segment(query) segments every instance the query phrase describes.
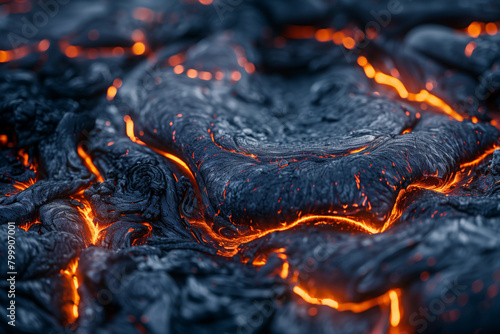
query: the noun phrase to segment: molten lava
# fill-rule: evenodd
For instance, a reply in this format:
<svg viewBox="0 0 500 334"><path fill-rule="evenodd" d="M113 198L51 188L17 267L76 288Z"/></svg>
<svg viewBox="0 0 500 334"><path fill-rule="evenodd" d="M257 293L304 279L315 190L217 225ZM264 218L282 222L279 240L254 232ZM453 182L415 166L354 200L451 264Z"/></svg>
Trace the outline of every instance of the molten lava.
<svg viewBox="0 0 500 334"><path fill-rule="evenodd" d="M93 213L92 208L88 202L84 199L80 199L80 202L83 207L77 207L90 232L88 239L90 244L94 245L103 237L102 232L104 229L104 227L100 227L97 223L94 223L94 217Z"/></svg>
<svg viewBox="0 0 500 334"><path fill-rule="evenodd" d="M367 77L373 79L378 83L393 87L397 91L401 98L414 102L424 102L436 107L453 118L458 121L463 121L464 117L456 112L446 103L423 88L418 94L409 93L403 83L398 79L394 77L375 70L373 66L368 61L366 57L360 56L357 62L364 70Z"/></svg>
<svg viewBox="0 0 500 334"><path fill-rule="evenodd" d="M37 180L30 178L28 181L24 182L14 182L13 186L20 191L22 191L28 188L37 182L35 181Z"/></svg>
<svg viewBox="0 0 500 334"><path fill-rule="evenodd" d="M78 305L80 301L80 297L78 293L79 282L76 274L78 266L78 261L79 260L75 259L70 262L67 269L60 271L63 279L71 288L70 297L71 297L72 305L70 305L66 311L67 315L67 320L70 324L75 322L79 315Z"/></svg>
<svg viewBox="0 0 500 334"><path fill-rule="evenodd" d="M130 139L132 141L141 145L146 146L161 155L172 161L183 170L185 171L191 180L195 180L194 176L189 167L186 163L176 156L172 154L165 152L153 147L147 146L147 144L142 141L135 136L134 131L134 125L133 120L127 114L124 118L126 125L126 131L127 135Z"/></svg>
<svg viewBox="0 0 500 334"><path fill-rule="evenodd" d="M276 228L272 228L262 231L253 230L251 234L234 237L228 237L216 232L208 225L206 221L200 221L196 220L190 221L191 225L198 227L204 234L208 236L221 247L218 251L218 254L230 257L238 253L238 247L242 245L275 232L287 230L299 225L307 223L322 224L345 224L363 232L373 234L382 233L391 227L399 218L404 210L401 204L401 201L405 194L411 191L421 189L425 189L445 194L453 190L463 178L465 174L464 172L458 172L443 181L439 179L437 174L428 176L438 181L430 185L424 182L418 182L399 192L390 214L384 223L382 227L374 227L373 223L368 220L358 217L352 217L337 215L308 215L298 218L293 222L284 224ZM127 135L132 141L145 146L149 146L135 136L133 120L128 115L123 118L126 124L126 131ZM194 180L194 176L187 164L177 157L173 155L151 147L156 152L166 157L175 163L184 170L189 172L190 177ZM494 148L472 162L462 164L460 168L463 168L477 163L493 152ZM353 154L364 151L368 146L364 146L358 149L352 150L346 154ZM397 85L401 92L404 87L400 81L394 78L391 82ZM366 61L365 65L370 71L370 67L374 72L376 72ZM249 154L247 155L257 160L255 155ZM428 95L428 101L433 101L432 97ZM237 152L233 152L244 155L248 153ZM214 143L213 133L211 133L211 138ZM365 60L361 60L362 65ZM370 205L368 211L372 208Z"/></svg>
<svg viewBox="0 0 500 334"><path fill-rule="evenodd" d="M390 325L396 327L400 324L402 310L400 308L399 298L402 292L398 289L390 290L384 294L378 297L358 303L343 303L330 298L321 298L313 297L304 289L298 286L295 286L292 291L307 302L311 304L328 306L339 311L349 311L355 313L360 313L377 306L390 306Z"/></svg>
<svg viewBox="0 0 500 334"><path fill-rule="evenodd" d="M95 166L91 158L85 151L82 147L83 146L79 145L77 151L79 155L82 159L85 165L91 172L93 174L96 176L97 181L101 182L105 182L103 178L100 174L98 170Z"/></svg>

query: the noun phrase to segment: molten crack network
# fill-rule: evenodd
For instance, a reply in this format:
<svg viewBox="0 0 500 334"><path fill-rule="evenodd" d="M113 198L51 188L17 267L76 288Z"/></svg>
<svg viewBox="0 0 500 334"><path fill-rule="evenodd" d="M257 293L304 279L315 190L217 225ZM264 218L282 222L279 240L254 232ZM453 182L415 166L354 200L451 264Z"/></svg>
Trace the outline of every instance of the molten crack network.
<svg viewBox="0 0 500 334"><path fill-rule="evenodd" d="M155 5L104 3L84 12L89 21L76 19L80 6L59 4L53 22L62 30L40 27L40 36L0 52L0 65L6 66L0 82L5 93L0 102L5 121L0 138L3 194L0 216L18 225L19 263L32 260L37 269L25 264L23 280L58 282L63 292L41 292L45 297L17 314L48 314L45 298L61 309L47 323L36 315L33 329L20 320L26 334L60 325L72 331L157 333L175 328L174 332L283 333L283 328L304 317L312 324L290 332L318 331L408 333L418 331L419 308L442 307L422 328L437 332L459 322L461 309L473 303L492 310L499 288L500 268L472 280L449 304L436 298L459 288L443 288L445 278L467 277L495 262L488 254L499 254L492 221L500 216L497 203L500 140L498 118L498 89L481 86L499 75L498 56L488 43L498 43L499 22L475 12L466 20L459 14L449 27L437 27L418 17L407 25L390 21L385 29L374 29L373 20L358 25L385 2L316 8L305 0L293 13L274 3L223 6L210 0L198 0ZM271 300L273 324L242 325L260 299ZM31 13L32 2L25 0L0 4L2 18ZM485 259L467 266L452 262L469 250L468 241L478 250L469 257ZM167 320L159 310L151 311L149 302L180 317ZM486 90L476 107L467 93ZM447 50L435 41L446 36L451 41ZM337 12L330 27L322 13ZM26 297L26 287L21 287L19 307ZM298 25L311 19L316 18L318 25ZM444 15L451 4L441 0ZM415 13L427 9L412 3ZM41 261L29 256L41 251ZM72 27L71 17L82 27ZM493 324L482 323L488 331Z"/></svg>

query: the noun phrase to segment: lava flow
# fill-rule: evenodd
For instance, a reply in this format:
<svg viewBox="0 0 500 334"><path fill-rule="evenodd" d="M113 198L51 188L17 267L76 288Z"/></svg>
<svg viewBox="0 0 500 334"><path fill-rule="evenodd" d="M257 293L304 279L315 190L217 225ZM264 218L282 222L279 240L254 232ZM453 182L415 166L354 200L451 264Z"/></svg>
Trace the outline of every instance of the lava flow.
<svg viewBox="0 0 500 334"><path fill-rule="evenodd" d="M418 2L370 1L237 1L189 0L158 1L18 0L0 2L0 168L0 233L6 242L0 244L7 294L0 295L1 305L11 306L0 322L0 333L153 333L270 333L496 333L500 327L500 230L500 132L499 65L500 9L495 0Z"/></svg>
<svg viewBox="0 0 500 334"><path fill-rule="evenodd" d="M74 323L79 316L79 312L78 308L80 299L78 292L79 283L76 274L78 266L78 260L72 260L67 269L60 271L64 281L70 288L70 292L68 305L66 310L68 323Z"/></svg>
<svg viewBox="0 0 500 334"><path fill-rule="evenodd" d="M384 294L378 297L358 303L342 303L330 298L319 298L313 297L305 290L298 286L294 286L293 292L302 298L308 303L318 305L324 305L340 311L348 311L356 313L364 312L365 311L376 306L382 306L386 305L390 306L390 322L391 326L396 327L399 325L401 317L401 313L399 302L400 295L401 293L399 289L391 290Z"/></svg>
<svg viewBox="0 0 500 334"><path fill-rule="evenodd" d="M438 193L447 194L459 184L469 173L463 169L477 164L491 154L497 147L495 146L487 151L478 158L473 161L460 164L461 171L454 173L451 177L447 178L443 181L437 178L438 174L429 177L432 178L436 177L437 183L432 181L431 184L424 182L417 182L400 191L389 215L383 224L379 227L374 227L372 221L362 218L337 215L318 215L312 214L301 217L289 223L286 223L276 228L270 228L264 231L251 231L254 233L235 237L227 237L215 231L204 221L194 220L189 223L199 228L209 237L220 245L219 254L226 256L233 256L238 253L238 247L257 239L262 238L275 232L288 230L303 224L313 223L316 225L324 224L338 226L345 224L363 232L371 234L382 233L391 227L399 218L404 210L404 206L400 204L405 194L418 189L427 189ZM141 145L149 147L156 152L166 157L179 166L182 170L186 171L191 179L194 180L194 176L187 164L179 158L172 154L164 152L156 148L151 147L135 136L133 120L128 115L123 118L126 124L126 132L130 140ZM360 149L351 151L349 154L353 154L365 150L366 146ZM238 154L242 154L239 152L232 152ZM257 156L251 155L253 159Z"/></svg>
<svg viewBox="0 0 500 334"><path fill-rule="evenodd" d="M430 105L438 108L445 113L458 121L463 121L464 117L459 114L443 101L423 88L418 94L408 92L404 85L399 79L376 70L374 68L367 60L365 56L360 56L357 61L360 66L363 67L365 73L368 78L373 78L378 83L393 87L397 91L401 98L414 102L424 102Z"/></svg>

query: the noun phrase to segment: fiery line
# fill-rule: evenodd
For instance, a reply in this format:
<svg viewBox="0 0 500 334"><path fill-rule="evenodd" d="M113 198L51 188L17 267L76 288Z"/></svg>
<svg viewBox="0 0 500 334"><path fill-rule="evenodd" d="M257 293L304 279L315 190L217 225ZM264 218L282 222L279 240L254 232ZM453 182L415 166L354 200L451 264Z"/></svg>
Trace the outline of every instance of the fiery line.
<svg viewBox="0 0 500 334"><path fill-rule="evenodd" d="M357 61L359 65L363 68L367 77L373 79L378 83L393 87L398 93L400 97L413 102L425 102L441 110L458 121L463 121L464 117L459 114L441 99L424 89L417 94L409 93L403 83L398 79L376 70L374 68L368 61L366 57L360 56Z"/></svg>
<svg viewBox="0 0 500 334"><path fill-rule="evenodd" d="M64 270L61 269L60 273L61 273L63 277L71 282L72 290L72 297L73 305L71 308L69 323L74 323L78 317L79 313L78 306L80 301L80 297L77 290L79 286L78 277L77 279L76 273L78 265L78 259L74 259L68 266L68 268Z"/></svg>
<svg viewBox="0 0 500 334"><path fill-rule="evenodd" d="M168 159L173 161L180 167L187 172L191 179L194 180L194 176L189 167L186 163L176 156L174 155L149 146L145 143L136 137L134 133L134 123L130 116L126 115L123 119L126 124L126 131L127 135L130 139L132 141L136 143L147 147L159 154L162 155Z"/></svg>
<svg viewBox="0 0 500 334"><path fill-rule="evenodd" d="M91 158L84 150L80 144L77 149L77 151L79 155L82 159L84 163L84 164L96 177L98 182L104 182L103 178L94 164Z"/></svg>
<svg viewBox="0 0 500 334"><path fill-rule="evenodd" d="M355 313L361 313L376 306L389 305L390 307L390 320L391 326L395 327L399 325L401 317L401 313L399 303L399 296L401 293L399 289L390 290L381 296L358 303L342 303L330 298L322 298L312 297L309 293L299 286L295 286L292 291L310 304L328 306L339 311L349 311Z"/></svg>

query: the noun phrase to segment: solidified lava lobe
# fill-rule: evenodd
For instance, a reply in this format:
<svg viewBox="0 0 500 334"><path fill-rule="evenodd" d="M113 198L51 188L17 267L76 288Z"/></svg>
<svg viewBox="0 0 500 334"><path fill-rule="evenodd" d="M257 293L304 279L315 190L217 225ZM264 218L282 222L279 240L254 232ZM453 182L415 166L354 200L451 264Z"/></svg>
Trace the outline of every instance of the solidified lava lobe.
<svg viewBox="0 0 500 334"><path fill-rule="evenodd" d="M0 246L9 261L2 261L0 271L16 276L16 326L1 320L1 333L117 333L416 333L498 331L498 295L500 278L499 199L500 186L499 77L500 8L495 1L464 3L449 0L395 3L391 1L362 2L268 1L234 2L209 0L130 2L44 1L19 0L0 3L0 169L0 233L8 242ZM0 301L8 305L13 297L2 295Z"/></svg>

